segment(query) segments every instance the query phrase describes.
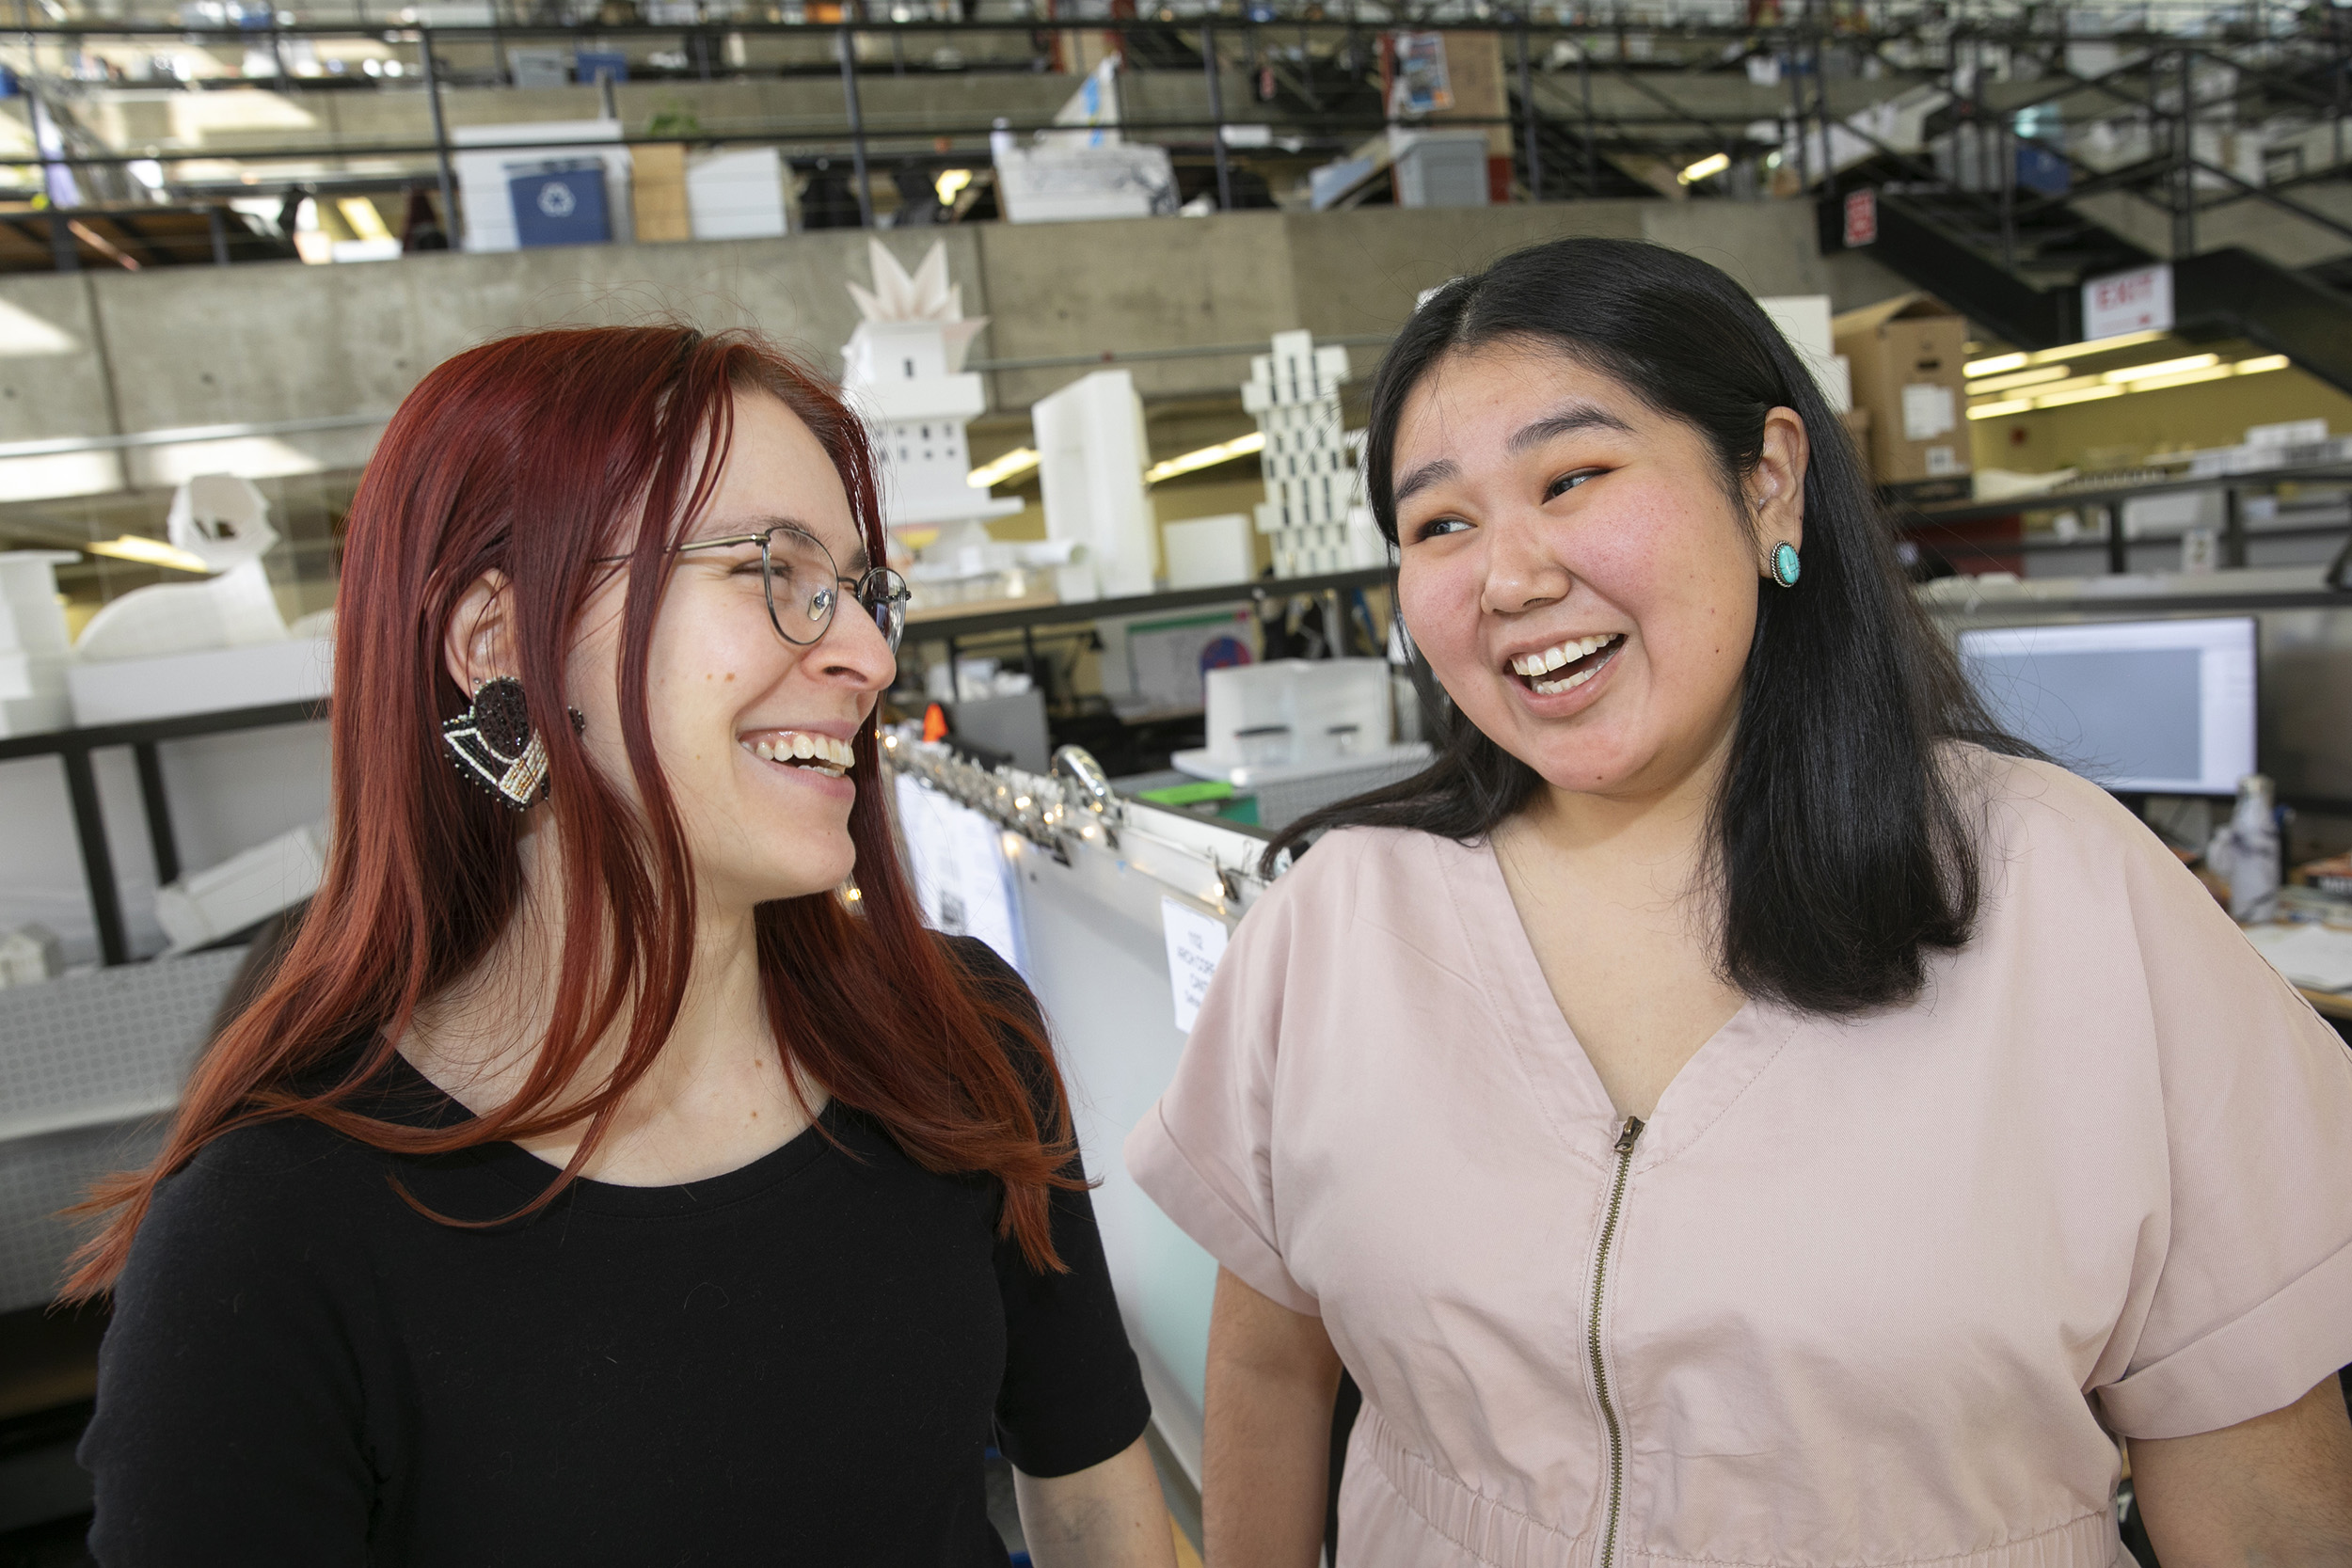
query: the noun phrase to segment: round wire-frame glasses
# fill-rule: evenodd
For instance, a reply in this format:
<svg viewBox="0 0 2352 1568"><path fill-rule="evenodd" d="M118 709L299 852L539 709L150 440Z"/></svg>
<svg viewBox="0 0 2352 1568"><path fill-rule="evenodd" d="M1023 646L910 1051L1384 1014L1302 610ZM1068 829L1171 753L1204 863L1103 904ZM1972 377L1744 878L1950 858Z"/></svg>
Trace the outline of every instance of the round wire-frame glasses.
<svg viewBox="0 0 2352 1568"><path fill-rule="evenodd" d="M798 647L818 642L830 626L843 588L867 613L894 654L900 644L911 592L899 574L884 566L872 567L854 579L841 574L826 546L806 531L786 523L758 532L690 542L668 547L673 554L757 545L766 605L771 624L783 640ZM625 562L628 556L600 557L601 561Z"/></svg>

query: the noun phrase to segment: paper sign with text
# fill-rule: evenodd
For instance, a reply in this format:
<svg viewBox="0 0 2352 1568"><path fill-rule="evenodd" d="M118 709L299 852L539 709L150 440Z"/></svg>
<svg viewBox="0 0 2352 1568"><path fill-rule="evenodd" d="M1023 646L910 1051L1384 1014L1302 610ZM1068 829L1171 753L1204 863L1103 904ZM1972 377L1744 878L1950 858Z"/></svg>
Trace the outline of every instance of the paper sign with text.
<svg viewBox="0 0 2352 1568"><path fill-rule="evenodd" d="M1188 1033L1193 1026L1216 965L1226 946L1229 933L1224 922L1174 898L1163 896L1163 919L1177 1028Z"/></svg>

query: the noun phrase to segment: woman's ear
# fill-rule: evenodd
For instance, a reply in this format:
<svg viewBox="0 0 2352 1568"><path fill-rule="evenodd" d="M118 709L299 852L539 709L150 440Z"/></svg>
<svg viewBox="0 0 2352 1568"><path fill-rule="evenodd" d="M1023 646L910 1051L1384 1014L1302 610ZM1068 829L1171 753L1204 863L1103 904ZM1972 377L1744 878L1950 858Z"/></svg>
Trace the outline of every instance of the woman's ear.
<svg viewBox="0 0 2352 1568"><path fill-rule="evenodd" d="M450 619L444 639L444 666L462 692L471 694L482 682L500 676L518 673L519 664L514 644L509 583L503 573L494 569L485 572L464 591Z"/></svg>
<svg viewBox="0 0 2352 1568"><path fill-rule="evenodd" d="M1793 409L1776 406L1767 414L1757 461L1745 484L1752 515L1755 518L1759 576L1772 576L1772 558L1783 542L1802 551L1804 541L1804 486L1810 453L1806 427Z"/></svg>

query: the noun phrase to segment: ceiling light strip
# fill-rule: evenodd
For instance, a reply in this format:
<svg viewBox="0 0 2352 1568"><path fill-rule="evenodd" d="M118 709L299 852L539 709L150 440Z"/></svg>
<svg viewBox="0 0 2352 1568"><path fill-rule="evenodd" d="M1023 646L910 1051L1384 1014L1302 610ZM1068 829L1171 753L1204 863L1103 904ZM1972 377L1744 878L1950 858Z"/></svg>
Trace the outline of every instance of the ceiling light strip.
<svg viewBox="0 0 2352 1568"><path fill-rule="evenodd" d="M1154 484L1168 479L1262 451L1265 443L1263 432L1253 432L1231 440L1187 452L1152 466L1144 475L1147 484Z"/></svg>

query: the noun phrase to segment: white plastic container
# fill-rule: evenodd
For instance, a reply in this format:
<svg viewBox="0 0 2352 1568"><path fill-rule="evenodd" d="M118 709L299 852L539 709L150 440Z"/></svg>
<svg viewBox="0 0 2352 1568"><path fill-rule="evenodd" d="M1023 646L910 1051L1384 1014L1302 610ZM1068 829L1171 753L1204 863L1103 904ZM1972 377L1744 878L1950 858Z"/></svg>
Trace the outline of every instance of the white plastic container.
<svg viewBox="0 0 2352 1568"><path fill-rule="evenodd" d="M1323 660L1284 660L1210 671L1205 677L1207 754L1238 766L1284 766L1352 761L1385 752L1391 742L1388 665L1376 657ZM1287 732L1286 743L1277 747L1269 738L1277 731Z"/></svg>

